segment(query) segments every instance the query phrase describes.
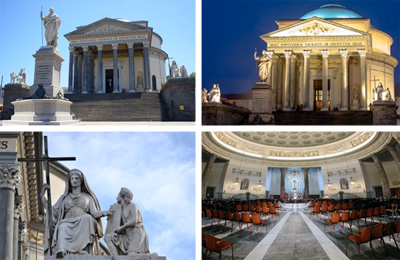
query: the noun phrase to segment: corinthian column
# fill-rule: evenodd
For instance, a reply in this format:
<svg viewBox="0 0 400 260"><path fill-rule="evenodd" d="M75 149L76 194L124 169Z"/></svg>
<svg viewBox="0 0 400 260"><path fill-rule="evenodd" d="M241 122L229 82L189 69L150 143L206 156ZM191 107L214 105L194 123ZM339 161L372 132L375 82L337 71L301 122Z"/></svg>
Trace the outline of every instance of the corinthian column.
<svg viewBox="0 0 400 260"><path fill-rule="evenodd" d="M309 168L303 168L304 180L304 188L305 186L304 191L304 198L307 199L309 198L309 183L308 174Z"/></svg>
<svg viewBox="0 0 400 260"><path fill-rule="evenodd" d="M88 92L89 73L88 54L88 46L84 46L82 47L84 52L83 53L83 81L82 94L87 94Z"/></svg>
<svg viewBox="0 0 400 260"><path fill-rule="evenodd" d="M303 89L302 94L303 92L303 108L305 111L309 111L309 66L310 50L303 50L304 62Z"/></svg>
<svg viewBox="0 0 400 260"><path fill-rule="evenodd" d="M19 222L20 216L22 212L23 208L23 197L20 195L15 197L14 214L14 222L13 227L14 225L13 238L13 253L14 259L18 259L19 247L18 243L19 239Z"/></svg>
<svg viewBox="0 0 400 260"><path fill-rule="evenodd" d="M281 168L281 182L280 195L282 196L285 192L285 182L286 170L288 169L284 168Z"/></svg>
<svg viewBox="0 0 400 260"><path fill-rule="evenodd" d="M400 157L393 146L389 145L388 144L387 149L390 153L394 159L398 167L398 168L400 172Z"/></svg>
<svg viewBox="0 0 400 260"><path fill-rule="evenodd" d="M296 55L292 55L291 58L290 78L290 107L293 111L295 109L296 91L296 65L297 57Z"/></svg>
<svg viewBox="0 0 400 260"><path fill-rule="evenodd" d="M119 87L118 89L119 84L118 73L118 44L116 43L114 44L112 44L113 54L113 92L111 93L119 93Z"/></svg>
<svg viewBox="0 0 400 260"><path fill-rule="evenodd" d="M98 76L97 83L97 89L96 93L103 93L103 68L102 55L103 45L97 45L98 53L98 73L97 78Z"/></svg>
<svg viewBox="0 0 400 260"><path fill-rule="evenodd" d="M379 158L375 153L372 157L372 158L374 161L377 168L378 174L379 175L382 186L383 192L383 196L387 198L387 199L391 198L391 193L389 184L387 176L382 164Z"/></svg>
<svg viewBox="0 0 400 260"><path fill-rule="evenodd" d="M285 104L284 111L290 111L290 92L289 88L290 84L290 62L292 54L292 51L290 50L285 50L284 55L285 53L285 84L284 88L285 98Z"/></svg>
<svg viewBox="0 0 400 260"><path fill-rule="evenodd" d="M16 186L20 179L18 165L10 165L4 164L0 166L0 228L0 259L15 259L13 255L13 246L14 212L14 208L15 190Z"/></svg>
<svg viewBox="0 0 400 260"><path fill-rule="evenodd" d="M341 55L341 106L340 111L348 111L348 74L347 59L348 53L347 49L341 49L343 50L339 50L339 51Z"/></svg>
<svg viewBox="0 0 400 260"><path fill-rule="evenodd" d="M323 99L322 103L322 107L321 111L328 111L328 68L328 64L329 50L321 50L321 53L323 58L322 77L323 77L322 81Z"/></svg>
<svg viewBox="0 0 400 260"><path fill-rule="evenodd" d="M278 75L278 66L279 56L275 55L273 55L272 72L272 86L271 86L273 91L274 91L273 95L272 104L272 108L275 112L277 109L277 101L278 93L277 89Z"/></svg>
<svg viewBox="0 0 400 260"><path fill-rule="evenodd" d="M202 198L206 198L206 193L208 181L208 178L214 163L217 157L217 156L213 154L209 159L203 172L202 177Z"/></svg>
<svg viewBox="0 0 400 260"><path fill-rule="evenodd" d="M75 48L73 47L68 47L70 52L69 63L69 70L68 87L68 93L72 93L73 89L73 68L74 52Z"/></svg>
<svg viewBox="0 0 400 260"><path fill-rule="evenodd" d="M360 100L360 109L358 110L366 110L366 50L364 49L358 49L358 50L360 57L360 83L361 87Z"/></svg>

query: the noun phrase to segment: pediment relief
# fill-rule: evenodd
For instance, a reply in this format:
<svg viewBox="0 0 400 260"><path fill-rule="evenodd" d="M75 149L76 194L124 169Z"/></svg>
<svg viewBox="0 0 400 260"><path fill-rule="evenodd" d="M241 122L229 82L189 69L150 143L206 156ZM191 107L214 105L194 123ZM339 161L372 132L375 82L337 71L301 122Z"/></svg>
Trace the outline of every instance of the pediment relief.
<svg viewBox="0 0 400 260"><path fill-rule="evenodd" d="M101 26L93 29L84 33L81 34L84 35L101 34L108 33L125 32L129 32L133 30L110 24L105 24Z"/></svg>
<svg viewBox="0 0 400 260"><path fill-rule="evenodd" d="M309 21L296 23L288 28L283 28L279 30L270 33L265 36L272 37L280 37L303 36L359 36L363 35L363 32L357 30L352 28L331 22L327 22L321 19L311 18Z"/></svg>

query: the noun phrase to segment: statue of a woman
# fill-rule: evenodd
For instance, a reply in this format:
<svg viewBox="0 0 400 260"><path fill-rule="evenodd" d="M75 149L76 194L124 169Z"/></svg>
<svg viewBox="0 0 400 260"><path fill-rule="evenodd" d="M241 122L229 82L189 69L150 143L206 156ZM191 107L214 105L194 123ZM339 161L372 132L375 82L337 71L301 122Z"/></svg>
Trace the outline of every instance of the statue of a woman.
<svg viewBox="0 0 400 260"><path fill-rule="evenodd" d="M258 62L259 72L260 82L268 82L268 80L270 76L270 63L271 59L270 58L265 50L262 51L262 56L257 57L257 51L255 51L254 55L254 59Z"/></svg>
<svg viewBox="0 0 400 260"><path fill-rule="evenodd" d="M51 248L52 252L59 258L71 254L83 254L100 255L100 250L99 240L103 235L103 230L102 223L100 218L112 214L108 211L100 211L100 206L96 196L90 188L84 175L80 170L74 169L69 172L64 194L59 199L53 208L53 222L55 226Z"/></svg>
<svg viewBox="0 0 400 260"><path fill-rule="evenodd" d="M43 13L41 10L41 18L44 22L45 32L45 37L47 44L47 46L51 45L57 48L58 30L59 28L61 23L61 19L54 13L54 9L50 7L49 12L50 12L47 16L43 17Z"/></svg>

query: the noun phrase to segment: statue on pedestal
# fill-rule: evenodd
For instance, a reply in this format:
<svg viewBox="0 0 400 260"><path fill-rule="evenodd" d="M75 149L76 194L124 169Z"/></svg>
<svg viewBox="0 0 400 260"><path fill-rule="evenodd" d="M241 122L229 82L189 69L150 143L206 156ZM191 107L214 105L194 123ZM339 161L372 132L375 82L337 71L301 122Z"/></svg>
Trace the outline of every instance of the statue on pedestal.
<svg viewBox="0 0 400 260"><path fill-rule="evenodd" d="M381 82L379 82L377 87L374 88L375 91L377 96L377 101L381 101L383 100L382 93L385 91Z"/></svg>
<svg viewBox="0 0 400 260"><path fill-rule="evenodd" d="M214 84L213 87L208 94L208 101L211 102L217 103L221 103L220 99L221 97L221 92L219 86L219 84Z"/></svg>
<svg viewBox="0 0 400 260"><path fill-rule="evenodd" d="M15 72L11 72L13 73L10 73L10 79L11 77L10 81L10 84L14 84L16 82L17 74Z"/></svg>
<svg viewBox="0 0 400 260"><path fill-rule="evenodd" d="M206 88L204 88L202 92L202 101L203 103L207 103L208 101L208 94Z"/></svg>
<svg viewBox="0 0 400 260"><path fill-rule="evenodd" d="M254 56L254 58L257 62L258 63L259 71L260 82L268 82L268 80L270 76L270 68L271 58L264 49L262 52L262 56L257 57L257 51L255 51Z"/></svg>
<svg viewBox="0 0 400 260"><path fill-rule="evenodd" d="M61 22L61 19L54 13L54 9L50 7L49 12L50 12L47 16L43 17L43 11L40 12L41 20L44 21L45 33L45 37L47 44L47 46L52 46L57 47L58 34L58 30L60 26Z"/></svg>
<svg viewBox="0 0 400 260"><path fill-rule="evenodd" d="M25 84L26 82L26 73L25 68L21 68L21 69L17 77L17 83L21 83Z"/></svg>
<svg viewBox="0 0 400 260"><path fill-rule="evenodd" d="M170 77L172 78L179 77L179 68L175 60L174 61L173 59L172 64L169 69L170 71Z"/></svg>
<svg viewBox="0 0 400 260"><path fill-rule="evenodd" d="M112 205L109 210L111 214L108 220L105 237L105 241L112 255L126 255L149 254L149 245L148 238L143 225L143 219L139 207L135 204L131 202L133 198L133 194L128 188L121 188L117 198L117 203Z"/></svg>
<svg viewBox="0 0 400 260"><path fill-rule="evenodd" d="M184 65L183 64L180 68L180 71L181 77L188 77L188 74L186 69Z"/></svg>

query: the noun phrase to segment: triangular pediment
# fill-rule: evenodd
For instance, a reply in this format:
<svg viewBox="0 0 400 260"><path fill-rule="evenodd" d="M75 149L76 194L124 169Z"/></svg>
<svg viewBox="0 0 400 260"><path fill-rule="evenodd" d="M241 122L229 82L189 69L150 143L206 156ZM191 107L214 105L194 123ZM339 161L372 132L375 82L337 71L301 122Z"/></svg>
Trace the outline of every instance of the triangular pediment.
<svg viewBox="0 0 400 260"><path fill-rule="evenodd" d="M93 23L86 26L82 26L77 28L77 30L71 32L65 35L66 38L72 37L83 36L87 36L100 35L109 34L126 33L147 30L151 32L152 28L137 23L124 20L115 19L107 18L103 19Z"/></svg>
<svg viewBox="0 0 400 260"><path fill-rule="evenodd" d="M309 19L295 23L289 26L283 28L261 36L261 38L268 37L268 38L279 37L314 36L358 36L369 34L362 31L340 24L330 21L325 20L315 17Z"/></svg>

